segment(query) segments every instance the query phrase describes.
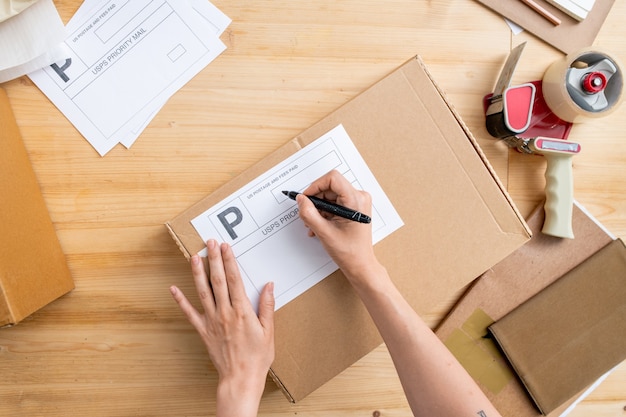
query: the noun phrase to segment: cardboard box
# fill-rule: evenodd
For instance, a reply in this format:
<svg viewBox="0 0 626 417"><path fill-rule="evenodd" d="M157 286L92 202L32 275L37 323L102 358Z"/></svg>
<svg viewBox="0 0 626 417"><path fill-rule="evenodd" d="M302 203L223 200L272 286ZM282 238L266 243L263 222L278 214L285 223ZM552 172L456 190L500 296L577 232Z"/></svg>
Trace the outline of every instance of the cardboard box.
<svg viewBox="0 0 626 417"><path fill-rule="evenodd" d="M421 60L416 57L219 189L165 224L186 257L203 249L204 243L190 223L192 219L337 125L342 124L406 225L377 244L374 250L400 290L418 313L427 313L499 261L529 240L530 232L470 133L434 83ZM337 271L276 312L276 358L270 373L291 402L300 400L377 347L382 341L362 304L341 272Z"/></svg>
<svg viewBox="0 0 626 417"><path fill-rule="evenodd" d="M489 327L490 332L541 412L546 415L565 403L573 396L591 384L626 358L626 248L620 239L615 239L540 292L519 306Z"/></svg>
<svg viewBox="0 0 626 417"><path fill-rule="evenodd" d="M74 284L39 186L21 137L5 91L0 88L0 141L2 148L0 155L0 195L2 199L0 206L0 234L2 241L0 248L0 326L13 325L74 288Z"/></svg>
<svg viewBox="0 0 626 417"><path fill-rule="evenodd" d="M436 330L436 334L448 347L478 384L503 417L538 417L542 415L537 409L513 370L492 339L487 337L488 327L526 301L613 241L614 237L578 204L574 205L572 225L577 239L563 239L545 235L540 232L544 219L543 202L528 217L527 222L533 232L532 240L481 276L464 295ZM566 402L549 413L549 417L561 416L589 391L584 389L569 398Z"/></svg>

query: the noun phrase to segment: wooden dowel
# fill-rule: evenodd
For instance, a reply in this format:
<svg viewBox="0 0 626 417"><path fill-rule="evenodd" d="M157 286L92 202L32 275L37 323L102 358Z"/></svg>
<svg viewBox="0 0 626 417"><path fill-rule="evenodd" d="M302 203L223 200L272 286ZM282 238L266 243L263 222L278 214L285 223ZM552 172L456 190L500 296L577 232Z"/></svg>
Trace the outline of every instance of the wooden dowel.
<svg viewBox="0 0 626 417"><path fill-rule="evenodd" d="M531 8L536 12L552 23L556 26L560 25L561 20L549 11L539 4L533 0L520 0L525 4Z"/></svg>

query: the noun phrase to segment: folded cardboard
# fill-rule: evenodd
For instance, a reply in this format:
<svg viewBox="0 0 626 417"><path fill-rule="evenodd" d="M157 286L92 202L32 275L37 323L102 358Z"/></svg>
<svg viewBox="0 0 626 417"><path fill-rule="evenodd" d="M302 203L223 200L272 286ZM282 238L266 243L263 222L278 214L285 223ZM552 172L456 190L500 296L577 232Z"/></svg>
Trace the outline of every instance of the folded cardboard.
<svg viewBox="0 0 626 417"><path fill-rule="evenodd" d="M490 332L511 364L542 414L546 415L564 403L574 395L588 386L626 358L626 246L617 238L546 288L489 327Z"/></svg>
<svg viewBox="0 0 626 417"><path fill-rule="evenodd" d="M419 57L415 57L383 79L237 177L165 224L187 258L205 246L189 221L337 125L342 124L406 225L376 245L375 251L404 295L419 313L427 313L530 239L529 230L473 138L432 80ZM380 337L359 299L341 273L337 271L276 312L276 358L270 374L291 401L300 400L361 358L381 343Z"/></svg>
<svg viewBox="0 0 626 417"><path fill-rule="evenodd" d="M540 204L526 220L533 233L531 240L477 279L436 329L436 333L444 342L478 384L503 417L537 417L541 415L513 370L492 339L487 337L489 326L538 293L612 241L614 237L578 204L574 205L572 223L576 239L561 239L540 233L544 219L544 204ZM549 414L550 417L560 416L587 390L582 390L569 398L567 402Z"/></svg>
<svg viewBox="0 0 626 417"><path fill-rule="evenodd" d="M548 0L535 0L540 6L548 10L562 21L557 27L530 7L518 0L477 0L481 3L527 30L554 47L568 54L592 45L613 5L615 0L596 1L594 5L584 20L580 22L571 17L565 12L550 4Z"/></svg>
<svg viewBox="0 0 626 417"><path fill-rule="evenodd" d="M2 148L0 155L0 195L2 199L0 206L0 237L2 241L0 248L0 326L13 325L74 288L74 284L38 183L23 142L5 91L0 88L0 144Z"/></svg>

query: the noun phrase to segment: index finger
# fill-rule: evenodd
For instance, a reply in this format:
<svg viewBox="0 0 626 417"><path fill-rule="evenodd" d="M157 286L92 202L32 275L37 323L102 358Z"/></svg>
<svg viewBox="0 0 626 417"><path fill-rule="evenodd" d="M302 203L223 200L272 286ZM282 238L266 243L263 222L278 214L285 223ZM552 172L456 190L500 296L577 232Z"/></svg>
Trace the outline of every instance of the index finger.
<svg viewBox="0 0 626 417"><path fill-rule="evenodd" d="M355 189L354 188L343 175L336 170L332 170L312 183L303 193L306 195L313 195L329 201L335 201L346 204L350 203L356 200L354 196Z"/></svg>

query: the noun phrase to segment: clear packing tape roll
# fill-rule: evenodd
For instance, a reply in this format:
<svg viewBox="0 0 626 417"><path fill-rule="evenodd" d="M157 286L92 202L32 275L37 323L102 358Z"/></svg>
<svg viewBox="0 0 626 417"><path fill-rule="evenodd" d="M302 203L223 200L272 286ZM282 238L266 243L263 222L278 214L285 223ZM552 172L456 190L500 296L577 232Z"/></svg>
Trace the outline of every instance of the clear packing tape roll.
<svg viewBox="0 0 626 417"><path fill-rule="evenodd" d="M543 95L547 105L553 113L561 119L568 122L579 122L589 119L603 117L614 111L621 101L623 92L623 74L621 65L613 58L601 51L588 48L567 55L564 59L556 61L546 70L542 82Z"/></svg>

